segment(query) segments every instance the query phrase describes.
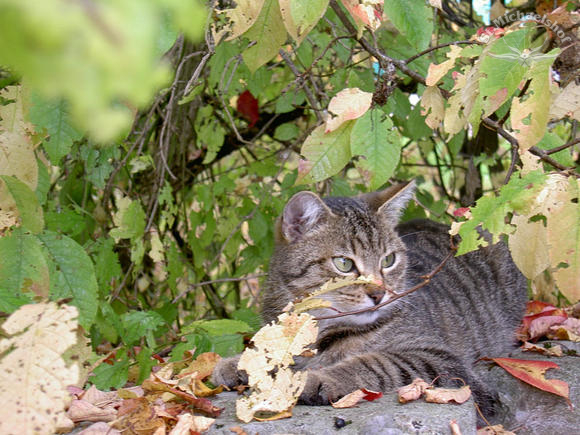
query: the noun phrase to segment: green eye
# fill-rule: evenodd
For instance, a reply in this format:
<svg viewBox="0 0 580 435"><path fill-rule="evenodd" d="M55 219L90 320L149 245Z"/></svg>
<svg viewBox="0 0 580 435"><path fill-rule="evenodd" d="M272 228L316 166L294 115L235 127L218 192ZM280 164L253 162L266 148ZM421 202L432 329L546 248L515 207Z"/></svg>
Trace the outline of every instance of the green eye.
<svg viewBox="0 0 580 435"><path fill-rule="evenodd" d="M381 262L381 268L388 268L392 267L395 261L395 254L393 253L384 257Z"/></svg>
<svg viewBox="0 0 580 435"><path fill-rule="evenodd" d="M334 257L332 260L334 265L340 272L344 273L348 273L353 271L354 269L354 264L352 260L348 258L344 257Z"/></svg>

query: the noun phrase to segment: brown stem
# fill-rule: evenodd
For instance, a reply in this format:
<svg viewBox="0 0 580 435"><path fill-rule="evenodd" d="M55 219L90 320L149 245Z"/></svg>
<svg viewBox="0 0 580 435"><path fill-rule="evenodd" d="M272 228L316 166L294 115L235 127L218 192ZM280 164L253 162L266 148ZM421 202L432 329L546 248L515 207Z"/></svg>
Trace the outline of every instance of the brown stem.
<svg viewBox="0 0 580 435"><path fill-rule="evenodd" d="M437 45L429 48L417 54L416 54L405 60L405 63L409 64L418 58L422 56L438 49L453 45L483 45L479 41L467 40L459 41L446 43Z"/></svg>
<svg viewBox="0 0 580 435"><path fill-rule="evenodd" d="M546 155L550 155L558 152L573 146L579 143L580 143L580 137L558 147L552 148L554 149L545 150Z"/></svg>

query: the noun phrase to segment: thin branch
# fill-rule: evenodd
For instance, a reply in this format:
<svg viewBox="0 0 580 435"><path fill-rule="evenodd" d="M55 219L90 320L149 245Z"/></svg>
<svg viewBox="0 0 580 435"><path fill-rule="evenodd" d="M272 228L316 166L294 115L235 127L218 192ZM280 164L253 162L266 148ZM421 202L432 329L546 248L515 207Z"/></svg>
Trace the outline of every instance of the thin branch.
<svg viewBox="0 0 580 435"><path fill-rule="evenodd" d="M459 41L446 43L437 45L429 48L405 60L405 63L409 64L418 58L435 50L449 46L454 45L483 45L480 41L466 40L462 40L464 41Z"/></svg>
<svg viewBox="0 0 580 435"><path fill-rule="evenodd" d="M315 98L310 89L304 82L304 76L297 68L286 51L280 48L279 53L281 57L282 57L296 77L296 78L304 91L307 98L311 106L314 111L319 122L323 122L322 116L320 112L321 111Z"/></svg>
<svg viewBox="0 0 580 435"><path fill-rule="evenodd" d="M550 155L566 149L580 143L580 137L579 137L565 144L555 148L547 150L545 150L546 155Z"/></svg>
<svg viewBox="0 0 580 435"><path fill-rule="evenodd" d="M188 288L173 299L172 303L176 303L179 300L184 296L196 288L201 286L213 284L215 283L232 282L248 281L248 280L260 278L266 276L266 274L255 274L257 275L252 275L244 277L236 278L223 278L196 283L188 285Z"/></svg>
<svg viewBox="0 0 580 435"><path fill-rule="evenodd" d="M451 250L438 266L432 270L429 274L420 277L424 280L424 281L401 293L397 294L389 299L375 306L348 312L340 312L337 314L315 317L315 320L320 320L338 318L362 313L375 311L401 298L406 296L427 285L435 275L441 271L445 265L454 255L457 249L452 240L451 243Z"/></svg>

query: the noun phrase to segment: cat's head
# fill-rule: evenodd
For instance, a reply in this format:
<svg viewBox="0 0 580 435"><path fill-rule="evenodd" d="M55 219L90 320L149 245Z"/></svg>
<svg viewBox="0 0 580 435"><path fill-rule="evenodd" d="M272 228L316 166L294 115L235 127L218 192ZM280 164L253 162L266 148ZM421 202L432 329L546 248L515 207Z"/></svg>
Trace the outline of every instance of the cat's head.
<svg viewBox="0 0 580 435"><path fill-rule="evenodd" d="M276 249L271 261L267 287L263 300L263 318L268 322L274 319L288 303L317 290L328 280L373 275L373 284L353 284L318 296L331 303L332 308L317 309L309 313L316 315L325 315L357 310L372 307L405 290L405 272L407 261L405 246L395 231L399 218L414 192L414 182L392 186L385 190L352 198L332 197L322 199L312 192L301 192L294 195L287 204L277 223ZM348 325L367 325L374 322L386 309L382 309L325 321L325 325L341 324Z"/></svg>

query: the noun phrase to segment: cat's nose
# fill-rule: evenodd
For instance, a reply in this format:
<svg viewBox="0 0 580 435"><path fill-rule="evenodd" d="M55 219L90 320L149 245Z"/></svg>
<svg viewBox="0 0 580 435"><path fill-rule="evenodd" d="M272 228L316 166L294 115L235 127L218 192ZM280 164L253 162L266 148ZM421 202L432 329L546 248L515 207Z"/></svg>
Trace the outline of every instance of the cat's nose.
<svg viewBox="0 0 580 435"><path fill-rule="evenodd" d="M383 297L385 294L385 290L380 288L376 288L368 292L368 296L372 299L375 305L378 305L381 301Z"/></svg>

